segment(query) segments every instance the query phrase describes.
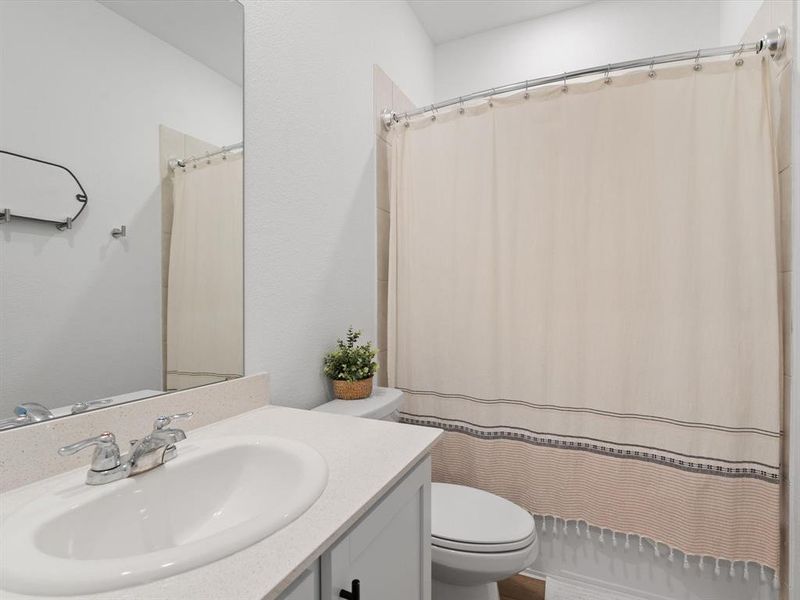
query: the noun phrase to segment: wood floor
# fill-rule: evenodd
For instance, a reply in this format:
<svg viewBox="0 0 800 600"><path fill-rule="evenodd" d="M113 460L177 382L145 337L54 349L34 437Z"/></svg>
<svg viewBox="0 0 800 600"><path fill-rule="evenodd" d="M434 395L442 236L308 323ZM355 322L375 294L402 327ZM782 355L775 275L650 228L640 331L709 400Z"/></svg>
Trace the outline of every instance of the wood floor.
<svg viewBox="0 0 800 600"><path fill-rule="evenodd" d="M500 594L501 600L544 600L545 596L545 582L540 580L521 575L517 575L499 583Z"/></svg>

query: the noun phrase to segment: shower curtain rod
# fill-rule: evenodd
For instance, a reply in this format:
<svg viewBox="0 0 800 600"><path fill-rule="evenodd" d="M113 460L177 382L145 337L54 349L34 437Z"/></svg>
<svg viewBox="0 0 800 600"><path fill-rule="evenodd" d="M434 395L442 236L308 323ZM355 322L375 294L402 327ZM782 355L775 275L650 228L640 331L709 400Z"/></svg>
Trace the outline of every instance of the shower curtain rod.
<svg viewBox="0 0 800 600"><path fill-rule="evenodd" d="M390 129L395 123L430 112L434 113L440 109L456 105L462 105L469 101L532 88L596 74L608 74L612 72L669 63L728 55L734 56L747 52L759 53L766 49L773 58L778 58L784 50L786 41L786 30L784 26L780 26L776 29L768 32L757 42L675 53L597 66L524 81L484 90L457 97L399 114L387 109L382 110L381 117L386 128Z"/></svg>
<svg viewBox="0 0 800 600"><path fill-rule="evenodd" d="M200 156L193 156L179 159L173 158L168 161L169 168L174 170L175 168L188 166L187 164L211 158L219 155L228 153L239 150L243 150L243 141L226 146L222 146L219 150L212 152L207 152Z"/></svg>

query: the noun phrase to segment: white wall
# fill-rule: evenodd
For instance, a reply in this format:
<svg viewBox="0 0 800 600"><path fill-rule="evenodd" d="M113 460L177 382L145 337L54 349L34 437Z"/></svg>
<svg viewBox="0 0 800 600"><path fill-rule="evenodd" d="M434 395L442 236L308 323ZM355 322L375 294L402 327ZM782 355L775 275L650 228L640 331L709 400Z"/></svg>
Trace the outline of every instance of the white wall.
<svg viewBox="0 0 800 600"><path fill-rule="evenodd" d="M720 6L717 0L680 1L668 0L605 0L517 24L492 30L437 46L435 55L436 67L436 98L441 100L500 85L597 65L702 47L718 46Z"/></svg>
<svg viewBox="0 0 800 600"><path fill-rule="evenodd" d="M433 95L433 46L406 2L374 0L363 2L245 2L245 94L246 98L245 227L246 252L245 269L245 369L249 374L264 370L271 372L272 403L304 407L316 406L328 398L329 390L320 368L323 355L352 323L374 342L376 333L376 261L375 140L372 84L374 63L378 63L415 103L429 102Z"/></svg>
<svg viewBox="0 0 800 600"><path fill-rule="evenodd" d="M59 233L54 227L17 221L0 226L0 414L6 417L17 402L39 401L52 406L139 389L161 387L161 246L158 126L163 124L217 144L241 140L241 88L92 0L68 2L0 1L0 147L64 164L76 173L90 197L88 206L72 230ZM110 230L123 224L128 225L128 238L113 240ZM13 191L0 187L0 193L24 198L24 190Z"/></svg>
<svg viewBox="0 0 800 600"><path fill-rule="evenodd" d="M719 26L720 45L732 45L740 43L745 32L763 4L764 0L720 0L720 28Z"/></svg>

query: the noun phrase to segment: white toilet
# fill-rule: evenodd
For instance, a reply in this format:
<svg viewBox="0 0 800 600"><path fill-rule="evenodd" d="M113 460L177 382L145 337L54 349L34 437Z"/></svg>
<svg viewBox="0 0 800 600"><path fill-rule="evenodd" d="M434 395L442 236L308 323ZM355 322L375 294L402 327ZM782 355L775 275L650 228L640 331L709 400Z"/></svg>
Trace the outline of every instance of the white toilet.
<svg viewBox="0 0 800 600"><path fill-rule="evenodd" d="M539 544L533 517L522 508L507 500L488 492L465 486L433 482L431 490L432 568L432 600L499 600L497 582L529 568L538 556ZM403 400L403 391L377 387L369 399L354 401L335 400L321 405L314 410L382 420L398 420L398 413Z"/></svg>
<svg viewBox="0 0 800 600"><path fill-rule="evenodd" d="M433 600L499 600L497 582L530 567L538 556L539 544L533 517L526 511L510 501L485 491L465 486L441 483L432 483L431 504Z"/></svg>

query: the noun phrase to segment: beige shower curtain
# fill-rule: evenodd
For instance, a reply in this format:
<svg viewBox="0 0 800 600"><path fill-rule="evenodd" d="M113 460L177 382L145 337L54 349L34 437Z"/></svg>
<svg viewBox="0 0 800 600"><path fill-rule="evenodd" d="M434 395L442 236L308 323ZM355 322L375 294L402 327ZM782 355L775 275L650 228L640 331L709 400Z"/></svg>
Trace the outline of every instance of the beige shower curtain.
<svg viewBox="0 0 800 600"><path fill-rule="evenodd" d="M750 562L777 568L779 554L780 358L775 220L775 167L771 135L766 60L753 56L738 67L733 60L704 64L698 72L688 65L620 75L611 79L542 89L427 118L395 128L389 323L389 379L407 392L404 421L444 428L447 433L435 453L435 479L474 485L510 498L545 519L546 526L585 532L589 524L608 536L636 534L654 551Z"/></svg>
<svg viewBox="0 0 800 600"><path fill-rule="evenodd" d="M173 175L174 213L171 237L167 301L167 389L177 390L225 380L243 375L243 261L242 214L243 178L241 154L232 154L223 159L218 156L209 163L199 162L197 168L175 169Z"/></svg>

